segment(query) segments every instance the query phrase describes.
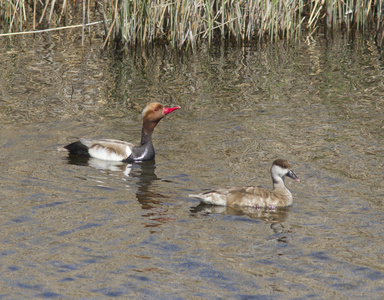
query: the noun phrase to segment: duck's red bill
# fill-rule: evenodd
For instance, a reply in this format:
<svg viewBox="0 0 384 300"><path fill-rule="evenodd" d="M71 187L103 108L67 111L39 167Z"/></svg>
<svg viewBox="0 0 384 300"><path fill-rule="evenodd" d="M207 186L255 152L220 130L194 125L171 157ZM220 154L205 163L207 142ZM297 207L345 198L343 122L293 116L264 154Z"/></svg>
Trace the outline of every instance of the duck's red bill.
<svg viewBox="0 0 384 300"><path fill-rule="evenodd" d="M166 115L176 110L182 108L179 106L175 106L177 107L164 107L164 114Z"/></svg>

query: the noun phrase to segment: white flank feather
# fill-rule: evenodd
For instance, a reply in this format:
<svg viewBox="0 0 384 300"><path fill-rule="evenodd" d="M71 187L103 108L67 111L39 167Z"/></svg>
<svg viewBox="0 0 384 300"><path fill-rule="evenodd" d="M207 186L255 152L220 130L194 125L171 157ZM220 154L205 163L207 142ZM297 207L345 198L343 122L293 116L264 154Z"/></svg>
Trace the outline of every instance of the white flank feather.
<svg viewBox="0 0 384 300"><path fill-rule="evenodd" d="M100 146L93 147L89 148L89 152L90 156L96 158L104 160L113 161L121 161L128 157L132 152L131 151L131 150L127 145L126 149L127 157L125 157L115 152L110 150L107 148Z"/></svg>

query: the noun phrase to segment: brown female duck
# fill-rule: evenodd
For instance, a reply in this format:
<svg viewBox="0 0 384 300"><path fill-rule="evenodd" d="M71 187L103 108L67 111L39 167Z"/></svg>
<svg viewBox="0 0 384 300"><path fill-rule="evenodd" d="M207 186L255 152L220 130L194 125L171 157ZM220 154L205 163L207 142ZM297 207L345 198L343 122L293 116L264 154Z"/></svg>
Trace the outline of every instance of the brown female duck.
<svg viewBox="0 0 384 300"><path fill-rule="evenodd" d="M284 183L284 177L287 176L299 182L300 180L291 169L291 166L288 161L282 159L278 159L273 162L271 169L271 175L273 183L273 190L269 191L261 187L250 186L242 187L236 187L228 189L220 189L190 196L191 197L199 199L202 203L215 205L228 206L246 206L259 208L260 207L267 207L271 209L278 207L283 207L290 206L293 200L291 192L286 187Z"/></svg>

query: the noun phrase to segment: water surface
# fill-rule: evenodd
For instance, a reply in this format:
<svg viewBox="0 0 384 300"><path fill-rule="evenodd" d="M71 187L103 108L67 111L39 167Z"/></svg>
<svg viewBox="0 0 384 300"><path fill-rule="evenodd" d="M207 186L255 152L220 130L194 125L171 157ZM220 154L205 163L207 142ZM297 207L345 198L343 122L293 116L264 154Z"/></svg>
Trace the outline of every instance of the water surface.
<svg viewBox="0 0 384 300"><path fill-rule="evenodd" d="M342 38L326 43L301 44L294 48L280 46L258 49L251 47L201 49L194 54L176 55L158 48L144 56L130 55L118 57L100 51L96 43L86 46L83 57L80 41L74 41L68 33L50 33L45 35L0 40L0 81L1 171L1 254L0 297L4 299L26 298L69 298L100 299L105 297L175 299L191 298L282 299L312 298L331 299L363 298L380 299L384 289L383 196L384 127L383 116L384 101L383 66L375 47L369 39L356 41L352 44ZM151 100L183 107L160 121L153 136L157 161L131 165L102 163L96 160L72 159L58 149L78 136L114 138L138 142L141 134L140 114L143 107ZM295 199L291 208L272 211L202 206L188 195L205 189L243 185L260 185L271 188L269 168L275 158L288 158L302 183L285 180Z"/></svg>

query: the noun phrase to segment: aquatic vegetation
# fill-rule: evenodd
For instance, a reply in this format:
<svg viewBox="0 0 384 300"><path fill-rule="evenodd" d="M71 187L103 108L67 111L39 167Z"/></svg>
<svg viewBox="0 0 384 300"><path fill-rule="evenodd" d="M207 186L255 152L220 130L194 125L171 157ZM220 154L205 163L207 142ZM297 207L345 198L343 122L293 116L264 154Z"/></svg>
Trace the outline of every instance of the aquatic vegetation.
<svg viewBox="0 0 384 300"><path fill-rule="evenodd" d="M175 48L193 48L205 41L209 43L218 40L234 41L240 44L250 41L275 41L281 38L294 43L298 38L311 39L320 31L328 32L336 30L353 31L375 30L379 44L383 43L383 25L384 8L381 0L243 0L131 0L80 0L76 1L60 0L46 0L45 2L36 0L0 0L0 22L3 26L2 34L19 32L26 33L39 27L48 28L65 28L76 21L82 29L83 38L86 26L103 22L106 42L112 40L118 45L144 46L155 43L165 43Z"/></svg>

